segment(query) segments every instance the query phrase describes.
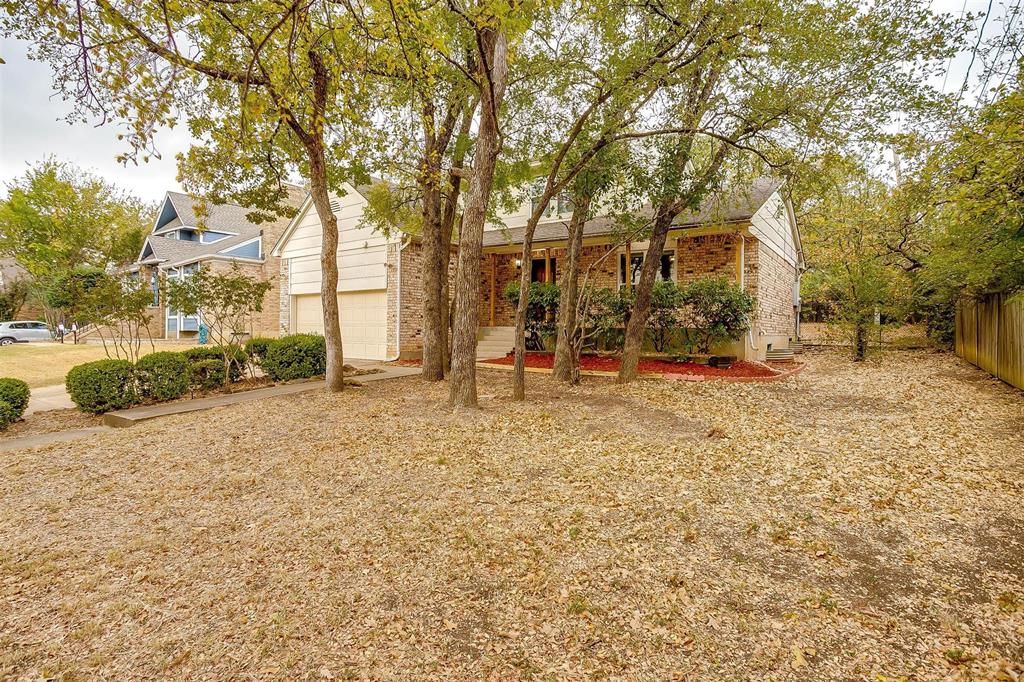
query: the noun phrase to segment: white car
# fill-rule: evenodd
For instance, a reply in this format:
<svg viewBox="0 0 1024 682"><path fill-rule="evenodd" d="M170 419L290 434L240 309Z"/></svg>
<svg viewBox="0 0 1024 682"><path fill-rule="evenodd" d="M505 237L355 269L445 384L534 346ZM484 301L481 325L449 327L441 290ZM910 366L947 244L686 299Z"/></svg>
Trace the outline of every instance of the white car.
<svg viewBox="0 0 1024 682"><path fill-rule="evenodd" d="M46 341L52 341L54 336L48 325L44 322L36 321L11 321L0 323L0 346L4 346L19 342Z"/></svg>

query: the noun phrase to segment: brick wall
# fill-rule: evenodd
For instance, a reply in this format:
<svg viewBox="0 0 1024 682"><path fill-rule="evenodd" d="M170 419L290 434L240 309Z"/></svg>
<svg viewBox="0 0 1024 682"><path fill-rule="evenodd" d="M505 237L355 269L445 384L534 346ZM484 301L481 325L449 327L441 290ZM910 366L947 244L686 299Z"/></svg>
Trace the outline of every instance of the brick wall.
<svg viewBox="0 0 1024 682"><path fill-rule="evenodd" d="M729 233L681 238L674 245L670 242L666 245L666 249L675 247L677 280L681 284L686 284L705 277L714 276L724 276L735 284L737 280L738 251L740 247L740 238Z"/></svg>
<svg viewBox="0 0 1024 682"><path fill-rule="evenodd" d="M281 290L279 277L271 277L272 287L265 297L262 311L252 316L248 326L253 336L275 337L280 334L280 302ZM267 280L269 261L264 263L237 263L239 273L248 277L261 280ZM233 271L234 262L229 261L212 260L203 262L202 267L206 268L215 273L229 273Z"/></svg>
<svg viewBox="0 0 1024 682"><path fill-rule="evenodd" d="M404 356L414 356L422 352L423 340L423 249L421 243L413 241L399 251L399 244L389 244L387 260L388 268L388 354L393 356L398 349ZM395 284L399 252L401 256L401 310L400 339L396 339L395 332L396 328L397 290ZM457 252L452 252L449 262L448 280L450 295L454 295L455 276L457 265Z"/></svg>
<svg viewBox="0 0 1024 682"><path fill-rule="evenodd" d="M764 332L765 336L778 337L769 341L775 345L793 336L795 328L795 316L793 304L793 287L796 277L796 268L765 245L752 238L748 238L748 250L755 251L757 264L755 281L758 303L755 328Z"/></svg>

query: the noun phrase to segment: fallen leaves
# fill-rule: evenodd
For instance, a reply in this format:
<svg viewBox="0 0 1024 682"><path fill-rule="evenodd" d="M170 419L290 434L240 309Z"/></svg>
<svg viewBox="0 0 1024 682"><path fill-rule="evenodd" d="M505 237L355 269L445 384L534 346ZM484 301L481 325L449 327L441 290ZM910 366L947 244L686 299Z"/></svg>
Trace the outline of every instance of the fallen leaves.
<svg viewBox="0 0 1024 682"><path fill-rule="evenodd" d="M1022 470L1024 399L950 356L918 353L885 355L858 367L836 355L811 355L807 371L783 383L751 384L642 382L624 387L597 380L572 389L530 374L527 403L511 402L507 373L480 372L483 411L453 415L444 408L447 387L406 379L365 386L342 395L293 396L158 421L86 441L3 455L0 485L0 677L34 677L48 672L89 677L376 679L918 679L1015 679L1024 633ZM970 657L953 664L944 653L956 649Z"/></svg>

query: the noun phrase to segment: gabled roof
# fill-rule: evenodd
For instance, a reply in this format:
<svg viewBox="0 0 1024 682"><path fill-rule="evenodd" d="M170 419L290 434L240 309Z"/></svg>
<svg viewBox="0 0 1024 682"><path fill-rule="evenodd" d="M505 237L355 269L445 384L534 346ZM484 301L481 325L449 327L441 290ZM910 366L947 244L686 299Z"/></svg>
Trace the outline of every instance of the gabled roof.
<svg viewBox="0 0 1024 682"><path fill-rule="evenodd" d="M749 221L757 211L783 185L780 180L769 178L760 178L746 187L737 189L725 195L710 195L697 210L683 211L675 220L673 228L691 228ZM526 226L514 228L484 231L483 244L484 248L522 244ZM561 241L568 239L568 220L537 224L534 236L534 243ZM586 222L583 226L584 238L611 235L620 229L619 220L609 216L599 216ZM653 218L654 210L650 206L646 206L634 214L642 218Z"/></svg>
<svg viewBox="0 0 1024 682"><path fill-rule="evenodd" d="M298 225L312 205L312 199L310 194L306 192L304 199L299 206L298 211L292 219L275 244L271 245L270 253L275 256L280 256L281 251ZM375 176L370 176L371 182L355 186L347 182L342 182L342 187L348 196L349 191L353 191L366 200L369 196L369 192L373 185L387 181ZM332 201L337 197L331 197Z"/></svg>
<svg viewBox="0 0 1024 682"><path fill-rule="evenodd" d="M202 219L196 214L198 201L189 195L178 192L167 192L159 215L166 217L166 207L173 211L175 217L160 224L160 217L155 224L153 231L146 239L137 262L142 263L158 263L165 266L181 265L203 258L221 255L226 251L262 235L265 229L275 232L288 224L288 218L278 218L267 223L257 224L250 221L247 216L253 210L233 203L217 204L207 204L207 214ZM164 235L181 227L199 227L200 221L204 230L229 233L233 235L210 243L196 241L172 239ZM297 186L287 185L289 195L285 202L296 207L305 195L305 190ZM253 259L244 257L223 255L224 258ZM268 245L263 244L264 254Z"/></svg>

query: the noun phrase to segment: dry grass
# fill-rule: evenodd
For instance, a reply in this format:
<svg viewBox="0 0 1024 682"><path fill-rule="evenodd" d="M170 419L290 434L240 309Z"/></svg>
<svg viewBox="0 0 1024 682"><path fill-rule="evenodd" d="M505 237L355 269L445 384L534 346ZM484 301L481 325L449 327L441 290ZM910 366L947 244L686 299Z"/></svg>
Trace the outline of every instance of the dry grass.
<svg viewBox="0 0 1024 682"><path fill-rule="evenodd" d="M858 368L833 355L811 356L808 371L780 385L646 382L623 388L597 379L571 391L531 374L531 403L511 404L506 373L481 374L482 412L450 414L441 408L447 389L410 379L381 382L337 396L305 394L166 419L74 444L3 455L0 479L0 677L400 679L945 679L1018 679L1024 654L1024 398L945 354L894 354Z"/></svg>
<svg viewBox="0 0 1024 682"><path fill-rule="evenodd" d="M62 384L68 370L81 363L107 358L102 344L84 343L76 345L69 343L20 343L8 346L0 347L0 377L11 377L24 380L32 387L37 387ZM156 351L173 351L184 350L188 345L156 344ZM141 349L143 355L154 351L146 342Z"/></svg>

